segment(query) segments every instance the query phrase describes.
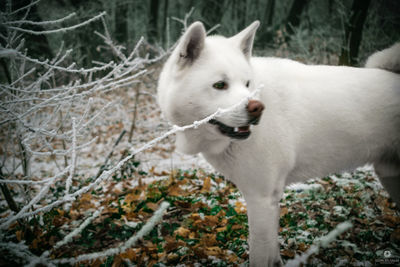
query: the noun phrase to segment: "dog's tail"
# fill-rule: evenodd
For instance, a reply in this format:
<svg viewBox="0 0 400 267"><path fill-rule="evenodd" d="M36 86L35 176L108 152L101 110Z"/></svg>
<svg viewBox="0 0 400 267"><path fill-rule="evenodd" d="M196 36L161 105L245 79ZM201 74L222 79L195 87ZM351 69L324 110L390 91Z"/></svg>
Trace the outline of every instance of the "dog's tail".
<svg viewBox="0 0 400 267"><path fill-rule="evenodd" d="M378 68L390 71L397 73L400 73L400 42L399 42L388 48L381 51L379 51L371 55L367 60L365 66L367 68Z"/></svg>

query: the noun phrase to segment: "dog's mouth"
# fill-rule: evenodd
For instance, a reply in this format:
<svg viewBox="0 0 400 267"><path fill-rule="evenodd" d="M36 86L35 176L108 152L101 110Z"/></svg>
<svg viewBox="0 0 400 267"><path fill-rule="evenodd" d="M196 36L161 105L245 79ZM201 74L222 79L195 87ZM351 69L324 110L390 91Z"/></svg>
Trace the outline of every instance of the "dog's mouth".
<svg viewBox="0 0 400 267"><path fill-rule="evenodd" d="M238 127L232 127L225 124L217 120L213 119L210 120L209 123L218 126L219 131L224 135L234 139L242 139L242 140L247 138L250 136L251 132L250 128L251 124L255 125L259 123L259 118L255 118L257 119L250 120L248 125L246 125Z"/></svg>

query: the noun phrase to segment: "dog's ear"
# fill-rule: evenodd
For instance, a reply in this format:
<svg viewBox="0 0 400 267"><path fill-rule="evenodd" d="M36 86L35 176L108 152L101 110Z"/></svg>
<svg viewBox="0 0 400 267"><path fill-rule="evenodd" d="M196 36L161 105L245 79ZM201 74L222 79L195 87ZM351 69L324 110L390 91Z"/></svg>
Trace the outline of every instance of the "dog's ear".
<svg viewBox="0 0 400 267"><path fill-rule="evenodd" d="M237 34L230 38L233 41L237 44L238 44L240 48L248 60L251 57L253 44L256 31L260 24L261 23L257 20L250 25L246 28Z"/></svg>
<svg viewBox="0 0 400 267"><path fill-rule="evenodd" d="M199 56L204 46L206 34L205 28L201 22L195 22L191 24L182 37L178 46L179 52L179 57L178 62L181 66L185 66L194 62Z"/></svg>

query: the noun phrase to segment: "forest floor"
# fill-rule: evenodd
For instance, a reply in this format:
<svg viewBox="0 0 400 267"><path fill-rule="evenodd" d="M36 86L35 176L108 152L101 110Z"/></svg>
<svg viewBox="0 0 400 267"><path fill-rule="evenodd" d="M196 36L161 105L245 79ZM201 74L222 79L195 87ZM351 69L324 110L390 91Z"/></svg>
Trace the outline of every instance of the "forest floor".
<svg viewBox="0 0 400 267"><path fill-rule="evenodd" d="M157 226L134 246L120 254L82 263L93 266L120 266L133 264L139 266L234 266L248 264L248 227L245 202L236 187L214 171L201 156L185 156L174 151L174 137L169 137L150 149L136 156L110 179L72 203L70 209L60 206L43 215L43 221L34 216L28 220L29 228L23 228L17 223L11 225L7 232L8 240L15 242L25 241L33 253L39 255L50 248L95 211L103 207L101 214L88 225L71 243L51 251L51 258L66 258L118 246L137 232L159 207L162 201L170 202L170 206ZM286 189L281 201L279 239L282 257L285 262L306 251L320 237L324 236L338 224L349 220L354 226L317 254L310 257L309 265L360 266L372 266L390 259L400 262L400 214L377 179L371 167L365 166L352 173L338 174L290 186ZM136 109L135 127L131 143L126 134L115 148L109 167L119 161L128 147L138 147L167 131L170 126L161 116L155 98L156 75L150 75L136 88L122 89L106 95L116 103L97 124L93 136L98 136L98 140L80 154L73 186L75 190L89 183L97 174L105 158L124 129L129 132ZM32 170L38 177L47 177L57 172L57 165L62 165L62 158L56 165L52 160L33 159ZM20 263L7 251L0 251L0 266ZM65 184L56 184L51 189L47 202L54 201L65 188ZM0 216L4 218L9 212L4 201L0 201ZM19 201L21 190L12 187L15 198ZM135 90L142 92L135 109Z"/></svg>

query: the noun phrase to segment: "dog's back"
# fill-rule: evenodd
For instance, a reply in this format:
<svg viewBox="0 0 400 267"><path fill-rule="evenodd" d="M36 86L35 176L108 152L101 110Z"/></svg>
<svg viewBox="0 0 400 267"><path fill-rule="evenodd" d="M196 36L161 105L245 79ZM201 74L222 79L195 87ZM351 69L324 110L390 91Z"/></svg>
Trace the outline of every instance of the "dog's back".
<svg viewBox="0 0 400 267"><path fill-rule="evenodd" d="M365 66L367 68L378 68L386 70L393 72L400 73L400 43L397 43L392 46L388 48L381 51L379 51L371 55L367 60Z"/></svg>

